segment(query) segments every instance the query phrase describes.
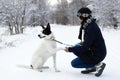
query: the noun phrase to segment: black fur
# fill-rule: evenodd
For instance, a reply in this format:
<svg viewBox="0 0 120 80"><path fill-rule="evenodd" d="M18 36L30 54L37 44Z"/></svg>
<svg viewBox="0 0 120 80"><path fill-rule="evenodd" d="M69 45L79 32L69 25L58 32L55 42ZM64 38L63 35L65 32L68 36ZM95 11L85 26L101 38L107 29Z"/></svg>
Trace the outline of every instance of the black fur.
<svg viewBox="0 0 120 80"><path fill-rule="evenodd" d="M41 32L46 35L52 34L51 33L50 24L48 23L46 28Z"/></svg>

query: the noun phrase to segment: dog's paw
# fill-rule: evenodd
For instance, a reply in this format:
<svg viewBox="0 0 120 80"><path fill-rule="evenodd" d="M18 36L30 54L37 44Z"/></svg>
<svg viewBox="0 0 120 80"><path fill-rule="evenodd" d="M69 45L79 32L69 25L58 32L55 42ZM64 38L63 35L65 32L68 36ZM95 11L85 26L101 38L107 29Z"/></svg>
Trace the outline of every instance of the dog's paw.
<svg viewBox="0 0 120 80"><path fill-rule="evenodd" d="M39 72L43 72L43 70L39 70Z"/></svg>
<svg viewBox="0 0 120 80"><path fill-rule="evenodd" d="M31 65L30 66L33 70L33 66Z"/></svg>

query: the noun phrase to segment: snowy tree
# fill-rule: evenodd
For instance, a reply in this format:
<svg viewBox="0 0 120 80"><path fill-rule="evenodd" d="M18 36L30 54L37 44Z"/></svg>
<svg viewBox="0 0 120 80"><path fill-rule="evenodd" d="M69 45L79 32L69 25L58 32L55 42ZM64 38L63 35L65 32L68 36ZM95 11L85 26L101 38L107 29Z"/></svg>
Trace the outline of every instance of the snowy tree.
<svg viewBox="0 0 120 80"><path fill-rule="evenodd" d="M6 1L1 1L1 6L2 4L1 11L1 15L2 17L1 18L4 23L9 26L10 34L13 34L13 30L14 26L13 28L15 21L15 10L13 5L9 3L4 2ZM14 9L14 10L13 11L13 9Z"/></svg>
<svg viewBox="0 0 120 80"><path fill-rule="evenodd" d="M0 19L1 23L3 23L9 27L10 34L13 35L11 34L16 34L23 33L23 31L26 25L29 25L27 24L34 26L44 24L48 22L47 20L50 20L48 19L49 7L47 5L47 1L43 0L0 0L1 1L0 4Z"/></svg>
<svg viewBox="0 0 120 80"><path fill-rule="evenodd" d="M58 3L57 8L54 14L52 15L55 15L55 22L58 24L64 24L65 25L69 23L68 14L69 10L68 9L68 4L67 0L58 0L59 5Z"/></svg>
<svg viewBox="0 0 120 80"><path fill-rule="evenodd" d="M16 34L23 33L24 25L25 27L25 22L26 8L26 4L27 4L26 0L19 0L21 1L13 0L2 0L1 3L2 7L1 8L1 14L0 15L3 17L0 17L1 20L2 18L2 22L3 22L7 25L8 25L11 36L13 34Z"/></svg>
<svg viewBox="0 0 120 80"><path fill-rule="evenodd" d="M29 5L29 8L27 8L27 12L26 17L27 17L26 21L28 25L35 26L36 24L37 12L37 5L35 4L37 4L36 0L35 1L31 1Z"/></svg>
<svg viewBox="0 0 120 80"><path fill-rule="evenodd" d="M111 26L115 28L118 27L119 20L120 16L120 10L119 6L120 2L119 0L92 0L92 1L95 6L95 14L98 19L99 19L99 23L104 27L109 26Z"/></svg>
<svg viewBox="0 0 120 80"><path fill-rule="evenodd" d="M32 26L41 25L42 24L43 25L47 23L48 22L49 12L49 5L47 5L47 1L45 0L32 0L32 2L30 3L27 13L28 11L27 16L28 14L27 19L28 24Z"/></svg>
<svg viewBox="0 0 120 80"><path fill-rule="evenodd" d="M39 25L43 25L49 22L60 24L69 24L76 25L80 23L76 15L77 15L77 11L81 8L86 6L89 4L95 5L94 6L93 15L94 16L97 18L97 22L104 27L108 26L113 27L116 29L120 24L120 7L119 9L120 0L71 0L70 4L69 2L68 4L68 0L57 0L58 2L58 4L55 9L55 5L51 10L49 3L48 4L48 0L0 0L0 23L3 24L7 25L9 28L10 34L16 34L23 33L23 31L26 25L36 26Z"/></svg>
<svg viewBox="0 0 120 80"><path fill-rule="evenodd" d="M69 8L70 12L69 11L70 16L69 19L70 19L72 24L75 25L75 24L79 24L79 22L77 16L77 11L81 8L86 6L87 5L87 1L85 0L71 0L73 1L69 4Z"/></svg>

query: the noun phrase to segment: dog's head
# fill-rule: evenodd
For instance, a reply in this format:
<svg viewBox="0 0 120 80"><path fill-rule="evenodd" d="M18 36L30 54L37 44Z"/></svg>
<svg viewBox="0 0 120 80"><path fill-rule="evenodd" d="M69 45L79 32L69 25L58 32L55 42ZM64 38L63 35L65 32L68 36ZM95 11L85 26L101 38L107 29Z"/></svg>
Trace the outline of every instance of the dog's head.
<svg viewBox="0 0 120 80"><path fill-rule="evenodd" d="M51 30L50 25L48 22L47 27L44 27L42 24L41 26L43 30L42 29L41 34L37 35L41 38L44 38L49 39L51 36L51 32L52 34Z"/></svg>

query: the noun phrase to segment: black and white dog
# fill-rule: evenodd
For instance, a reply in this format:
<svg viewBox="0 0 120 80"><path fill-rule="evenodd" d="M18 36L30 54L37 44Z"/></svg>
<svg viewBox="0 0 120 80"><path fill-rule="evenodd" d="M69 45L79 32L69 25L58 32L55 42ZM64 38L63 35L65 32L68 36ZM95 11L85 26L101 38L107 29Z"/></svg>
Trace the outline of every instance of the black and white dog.
<svg viewBox="0 0 120 80"><path fill-rule="evenodd" d="M32 57L31 68L38 70L40 70L42 73L42 69L45 68L43 66L45 62L46 62L49 57L53 56L54 66L55 71L58 72L60 71L58 69L57 71L56 62L56 52L60 50L63 50L63 48L57 48L56 43L54 40L55 38L50 28L50 24L48 22L47 27L42 26L42 30L43 29L41 34L38 35L39 37L43 39L43 42L42 40L41 44L37 50L33 55Z"/></svg>

